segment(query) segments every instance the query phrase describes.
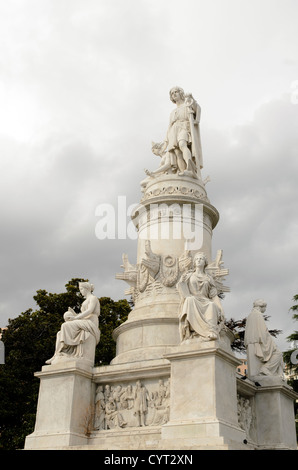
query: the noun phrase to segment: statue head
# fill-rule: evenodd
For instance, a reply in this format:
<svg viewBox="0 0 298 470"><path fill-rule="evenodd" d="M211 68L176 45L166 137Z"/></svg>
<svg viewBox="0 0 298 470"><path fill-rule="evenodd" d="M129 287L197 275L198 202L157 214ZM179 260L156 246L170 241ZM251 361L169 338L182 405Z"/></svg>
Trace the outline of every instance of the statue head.
<svg viewBox="0 0 298 470"><path fill-rule="evenodd" d="M79 289L83 296L84 294L85 293L92 293L94 289L94 285L89 283L90 282L79 282Z"/></svg>
<svg viewBox="0 0 298 470"><path fill-rule="evenodd" d="M193 265L196 266L197 260L201 259L204 260L204 269L208 264L208 260L204 252L198 252L194 255L193 260Z"/></svg>
<svg viewBox="0 0 298 470"><path fill-rule="evenodd" d="M163 143L158 143L152 142L152 152L156 155L157 155L161 157L164 152L162 151Z"/></svg>
<svg viewBox="0 0 298 470"><path fill-rule="evenodd" d="M183 101L185 99L185 95L184 90L180 87L176 86L172 88L171 89L169 93L170 97L170 98L173 103L176 103L176 101L173 96L173 94L175 91L179 92L180 96L180 97Z"/></svg>
<svg viewBox="0 0 298 470"><path fill-rule="evenodd" d="M258 299L254 301L253 306L255 308L256 308L262 312L262 313L265 312L267 305L267 303L262 299Z"/></svg>

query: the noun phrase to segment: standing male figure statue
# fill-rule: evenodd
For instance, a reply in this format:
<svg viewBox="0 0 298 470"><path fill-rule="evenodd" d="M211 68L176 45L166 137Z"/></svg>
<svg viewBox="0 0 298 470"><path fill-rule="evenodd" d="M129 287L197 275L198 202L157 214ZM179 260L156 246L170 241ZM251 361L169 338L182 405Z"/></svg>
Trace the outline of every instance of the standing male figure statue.
<svg viewBox="0 0 298 470"><path fill-rule="evenodd" d="M171 112L169 125L166 137L164 143L164 151L166 148L168 152L174 152L177 158L177 163L179 170L179 176L185 175L195 177L200 176L200 170L203 166L199 124L201 111L200 107L191 94L185 94L182 88L178 87L173 87L170 91L170 98L172 102L176 104L176 108Z"/></svg>

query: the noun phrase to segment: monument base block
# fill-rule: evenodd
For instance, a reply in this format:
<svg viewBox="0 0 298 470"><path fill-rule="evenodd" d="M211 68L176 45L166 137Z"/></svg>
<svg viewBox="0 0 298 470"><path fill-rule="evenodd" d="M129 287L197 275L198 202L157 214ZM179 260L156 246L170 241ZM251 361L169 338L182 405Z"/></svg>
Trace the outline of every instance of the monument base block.
<svg viewBox="0 0 298 470"><path fill-rule="evenodd" d="M87 432L89 424L90 409L93 399L92 368L89 363L83 360L73 360L69 359L53 365L44 366L41 372L35 374L40 380L40 387L36 418L35 429L33 433L26 437L25 449L51 449L77 445L87 444L88 441Z"/></svg>
<svg viewBox="0 0 298 470"><path fill-rule="evenodd" d="M191 341L174 348L166 356L171 365L171 402L170 406L171 412L169 422L162 427L162 438L166 440L174 440L181 444L189 440L197 445L215 448L219 447L243 449L247 449L247 443L245 431L239 427L237 409L237 389L235 369L239 362L232 353L227 341L228 332L223 332L219 341Z"/></svg>
<svg viewBox="0 0 298 470"><path fill-rule="evenodd" d="M298 397L287 384L277 377L258 377L258 381L242 380L235 371L240 362L230 348L231 332L224 330L217 341L188 340L177 346L169 347L162 359L140 360L136 353L135 361L91 368L89 364L81 360L70 360L43 367L41 372L35 374L41 379L35 430L26 438L25 449L130 450L215 450L296 449L296 438L293 401ZM97 393L102 390L104 405L103 411L98 408ZM118 405L109 415L108 408L109 397Z"/></svg>
<svg viewBox="0 0 298 470"><path fill-rule="evenodd" d="M266 449L297 449L294 409L293 405L293 401L297 396L284 380L275 376L258 376L253 379L260 385L256 394L255 399L257 426L257 439L260 447Z"/></svg>

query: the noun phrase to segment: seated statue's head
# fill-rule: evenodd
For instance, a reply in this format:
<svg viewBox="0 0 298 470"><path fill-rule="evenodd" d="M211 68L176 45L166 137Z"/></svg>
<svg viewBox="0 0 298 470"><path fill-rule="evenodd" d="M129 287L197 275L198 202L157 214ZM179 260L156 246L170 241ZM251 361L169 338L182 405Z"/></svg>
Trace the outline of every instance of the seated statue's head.
<svg viewBox="0 0 298 470"><path fill-rule="evenodd" d="M196 267L197 263L202 262L204 263L204 269L208 264L208 260L204 252L198 252L194 255L193 262L194 267Z"/></svg>
<svg viewBox="0 0 298 470"><path fill-rule="evenodd" d="M84 296L88 293L92 293L94 289L94 285L89 283L90 282L79 282L79 289L82 295Z"/></svg>

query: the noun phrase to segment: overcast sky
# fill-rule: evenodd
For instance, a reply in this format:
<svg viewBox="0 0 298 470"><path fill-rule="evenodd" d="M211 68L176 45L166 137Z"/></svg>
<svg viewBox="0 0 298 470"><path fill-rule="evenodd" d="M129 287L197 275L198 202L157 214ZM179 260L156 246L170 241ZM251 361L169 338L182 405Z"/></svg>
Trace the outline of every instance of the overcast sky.
<svg viewBox="0 0 298 470"><path fill-rule="evenodd" d="M255 299L261 297L268 302L269 327L283 330L277 341L282 350L291 346L284 339L297 328L289 309L294 295L298 293L298 187L297 183L298 165L298 53L298 0L54 0L0 0L0 126L1 268L0 327L27 309L36 307L33 296L39 288L51 292L63 292L65 284L73 277L85 277L95 284L95 295L124 298L125 282L115 280L115 274L121 271L122 253L128 253L131 262L135 262L137 242L129 239L99 240L95 237L96 207L103 203L113 204L117 211L117 196L126 196L128 205L138 203L141 197L140 182L144 177L144 168L155 169L159 163L151 151L151 141L163 141L173 104L169 100L169 89L177 84L193 94L202 107L201 130L204 161L203 177L211 176L207 188L209 198L221 215L213 236L213 252L223 248L225 267L231 270L226 282L231 288L224 301L225 316L238 319L247 316Z"/></svg>

